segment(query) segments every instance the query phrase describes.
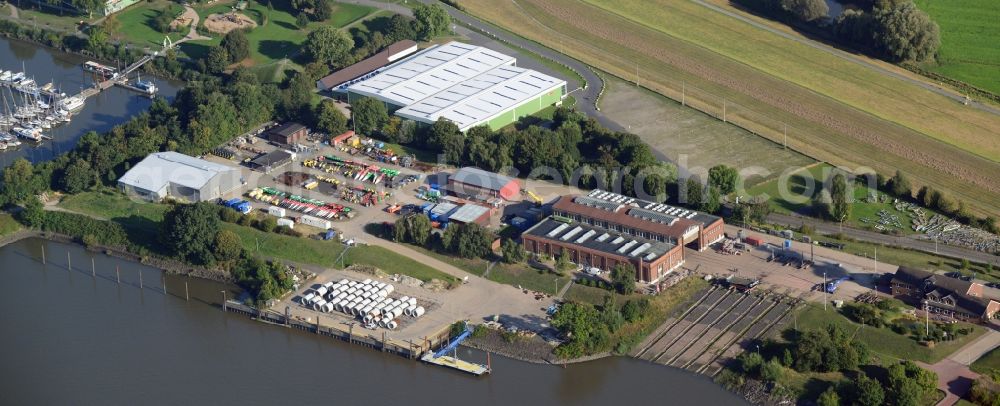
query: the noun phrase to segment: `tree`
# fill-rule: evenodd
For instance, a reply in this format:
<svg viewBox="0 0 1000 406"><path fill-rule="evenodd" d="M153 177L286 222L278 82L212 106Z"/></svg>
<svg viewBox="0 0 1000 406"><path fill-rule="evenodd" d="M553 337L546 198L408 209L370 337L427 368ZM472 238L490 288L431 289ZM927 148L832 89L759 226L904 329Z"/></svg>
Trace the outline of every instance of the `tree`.
<svg viewBox="0 0 1000 406"><path fill-rule="evenodd" d="M509 263L518 263L524 261L526 257L526 253L521 244L519 244L512 239L505 239L502 244L501 249L504 262Z"/></svg>
<svg viewBox="0 0 1000 406"><path fill-rule="evenodd" d="M758 376L760 369L764 362L762 356L757 352L745 352L736 358L738 359L741 370L746 374L752 376Z"/></svg>
<svg viewBox="0 0 1000 406"><path fill-rule="evenodd" d="M435 37L445 34L449 31L451 20L449 15L442 5L436 3L428 4L418 3L413 9L413 15L416 23L419 39L424 41L428 41Z"/></svg>
<svg viewBox="0 0 1000 406"><path fill-rule="evenodd" d="M700 210L707 213L716 213L720 209L721 205L721 198L720 193L718 188L709 186L708 194L705 199L699 207L699 211Z"/></svg>
<svg viewBox="0 0 1000 406"><path fill-rule="evenodd" d="M926 13L918 9L912 1L904 1L887 7L875 9L874 18L877 25L877 34L875 38L883 52L889 57L896 61L922 61L934 56L940 45L940 31L938 25L932 21Z"/></svg>
<svg viewBox="0 0 1000 406"><path fill-rule="evenodd" d="M890 193L901 198L908 199L912 197L912 187L908 178L899 170L897 170L893 177L891 177L887 183Z"/></svg>
<svg viewBox="0 0 1000 406"><path fill-rule="evenodd" d="M702 185L698 180L692 177L687 179L686 186L686 202L689 207L697 207L701 206L704 193Z"/></svg>
<svg viewBox="0 0 1000 406"><path fill-rule="evenodd" d="M708 176L708 185L711 187L716 187L722 195L726 195L735 192L738 180L739 180L739 173L735 168L720 164L709 169Z"/></svg>
<svg viewBox="0 0 1000 406"><path fill-rule="evenodd" d="M96 180L95 174L91 167L90 163L86 160L78 159L67 167L62 179L62 186L65 191L72 194L78 193L88 189L95 184Z"/></svg>
<svg viewBox="0 0 1000 406"><path fill-rule="evenodd" d="M824 0L781 0L781 5L783 9L791 13L801 20L809 22L825 17L829 14L829 8Z"/></svg>
<svg viewBox="0 0 1000 406"><path fill-rule="evenodd" d="M264 215L262 218L258 219L255 226L260 230L266 232L273 232L277 227L277 221L275 217L268 215Z"/></svg>
<svg viewBox="0 0 1000 406"><path fill-rule="evenodd" d="M91 26L88 32L87 45L87 49L94 53L100 52L107 43L110 35L109 30L101 26Z"/></svg>
<svg viewBox="0 0 1000 406"><path fill-rule="evenodd" d="M249 42L247 38L245 30L237 29L228 32L223 38L220 44L220 47L224 48L227 53L229 62L234 63L242 61L250 56Z"/></svg>
<svg viewBox="0 0 1000 406"><path fill-rule="evenodd" d="M776 382L780 380L784 373L784 368L776 358L773 358L761 365L760 372L761 379L768 382Z"/></svg>
<svg viewBox="0 0 1000 406"><path fill-rule="evenodd" d="M316 108L315 116L316 120L315 127L316 128L331 135L337 135L347 131L347 118L336 105L332 100L323 100Z"/></svg>
<svg viewBox="0 0 1000 406"><path fill-rule="evenodd" d="M862 406L880 406L884 404L885 396L885 392L881 383L877 380L868 376L864 373L860 373L855 384L855 399L858 404Z"/></svg>
<svg viewBox="0 0 1000 406"><path fill-rule="evenodd" d="M382 127L389 119L388 111L384 103L376 99L368 97L363 97L352 102L352 115L356 129L360 134L371 135Z"/></svg>
<svg viewBox="0 0 1000 406"><path fill-rule="evenodd" d="M569 253L564 247L556 257L555 268L560 273L566 272L567 270L571 269L572 265Z"/></svg>
<svg viewBox="0 0 1000 406"><path fill-rule="evenodd" d="M319 21L326 21L332 16L333 12L333 6L330 0L315 0L315 4L313 6L313 11L312 16L314 20Z"/></svg>
<svg viewBox="0 0 1000 406"><path fill-rule="evenodd" d="M161 33L165 34L169 33L173 30L171 25L175 18L169 7L157 11L157 14L152 23L152 27Z"/></svg>
<svg viewBox="0 0 1000 406"><path fill-rule="evenodd" d="M911 361L903 361L889 367L887 393L889 399L894 399L896 405L903 406L917 405L921 404L923 399L936 390L937 377L935 373L921 368Z"/></svg>
<svg viewBox="0 0 1000 406"><path fill-rule="evenodd" d="M621 311L622 315L626 321L630 322L634 322L638 320L642 317L642 311L640 307L640 300L628 300L623 306Z"/></svg>
<svg viewBox="0 0 1000 406"><path fill-rule="evenodd" d="M300 12L296 17L296 21L295 22L297 27L301 29L303 29L308 26L308 25L310 21L309 17L304 12Z"/></svg>
<svg viewBox="0 0 1000 406"><path fill-rule="evenodd" d="M303 46L307 53L311 56L312 60L326 64L331 67L339 67L347 64L347 58L354 47L354 41L347 32L338 29L330 25L324 25L309 34Z"/></svg>
<svg viewBox="0 0 1000 406"><path fill-rule="evenodd" d="M619 263L611 270L611 278L612 284L619 293L624 294L631 293L635 285L636 277L636 272L633 266L628 263Z"/></svg>
<svg viewBox="0 0 1000 406"><path fill-rule="evenodd" d="M455 234L451 241L451 251L463 258L474 258L483 257L490 253L490 246L494 238L491 232L487 229L475 223L451 225L446 232L455 230Z"/></svg>
<svg viewBox="0 0 1000 406"><path fill-rule="evenodd" d="M241 237L237 234L228 230L221 230L215 235L214 248L215 256L217 261L224 262L234 260L240 257L243 249ZM226 211L236 212L232 210L228 210Z"/></svg>
<svg viewBox="0 0 1000 406"><path fill-rule="evenodd" d="M851 211L851 204L846 179L843 173L838 173L833 176L830 195L831 195L830 214L833 219L839 222L843 222L849 219Z"/></svg>
<svg viewBox="0 0 1000 406"><path fill-rule="evenodd" d="M427 135L426 141L427 147L433 150L440 151L444 156L446 163L459 164L465 147L465 138L459 130L458 126L453 122L442 117L435 122L430 129Z"/></svg>
<svg viewBox="0 0 1000 406"><path fill-rule="evenodd" d="M414 214L399 219L395 222L394 229L394 240L400 242L409 242L421 246L425 246L430 237L432 227L427 216L420 214Z"/></svg>
<svg viewBox="0 0 1000 406"><path fill-rule="evenodd" d="M926 208L932 208L934 203L932 200L933 196L933 190L925 185L920 188L917 193L916 198L921 205Z"/></svg>
<svg viewBox="0 0 1000 406"><path fill-rule="evenodd" d="M213 74L218 74L225 70L228 67L230 58L226 49L220 46L211 48L205 57L204 61L207 72Z"/></svg>
<svg viewBox="0 0 1000 406"><path fill-rule="evenodd" d="M8 203L13 204L19 204L27 201L29 197L36 195L44 189L42 179L34 175L34 167L30 162L23 158L18 158L9 166L3 170L2 186L0 184L0 205Z"/></svg>
<svg viewBox="0 0 1000 406"><path fill-rule="evenodd" d="M821 394L817 400L817 406L840 406L840 399L833 385L831 385Z"/></svg>
<svg viewBox="0 0 1000 406"><path fill-rule="evenodd" d="M193 204L184 204L176 206L166 213L161 224L161 241L167 249L175 255L194 263L205 264L210 263L214 256L213 249L214 240L219 228L218 207L210 203L201 202Z"/></svg>
<svg viewBox="0 0 1000 406"><path fill-rule="evenodd" d="M936 192L935 200L937 209L947 214L951 214L958 210L958 205L956 201L951 197L946 195L942 192Z"/></svg>

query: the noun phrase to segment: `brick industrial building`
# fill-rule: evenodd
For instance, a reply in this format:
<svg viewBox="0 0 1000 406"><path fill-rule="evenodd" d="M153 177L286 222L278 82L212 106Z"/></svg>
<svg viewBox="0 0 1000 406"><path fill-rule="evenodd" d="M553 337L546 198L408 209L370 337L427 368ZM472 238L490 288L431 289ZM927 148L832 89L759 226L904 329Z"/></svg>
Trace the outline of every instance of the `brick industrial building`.
<svg viewBox="0 0 1000 406"><path fill-rule="evenodd" d="M684 262L684 246L701 251L723 237L724 221L719 217L657 203L644 201L609 192L595 190L585 196L569 195L560 197L552 206L553 215L524 232L522 237L526 251L538 254L557 255L566 250L572 262L608 271L620 263L630 263L637 271L636 279L642 282L657 282Z"/></svg>
<svg viewBox="0 0 1000 406"><path fill-rule="evenodd" d="M286 123L272 129L268 130L268 140L275 143L283 145L290 145L299 143L304 140L308 133L308 128L301 124L292 122L294 123Z"/></svg>

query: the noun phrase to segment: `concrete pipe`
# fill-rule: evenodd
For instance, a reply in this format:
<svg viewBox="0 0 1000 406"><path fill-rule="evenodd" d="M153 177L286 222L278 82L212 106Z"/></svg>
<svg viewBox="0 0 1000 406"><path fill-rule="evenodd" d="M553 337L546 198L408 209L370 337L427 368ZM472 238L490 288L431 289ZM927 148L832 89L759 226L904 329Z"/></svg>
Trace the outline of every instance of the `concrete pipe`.
<svg viewBox="0 0 1000 406"><path fill-rule="evenodd" d="M369 278L367 278L362 281L362 284L367 285L371 284L372 280Z"/></svg>
<svg viewBox="0 0 1000 406"><path fill-rule="evenodd" d="M379 320L378 325L380 327L385 328L387 323L386 322L386 318L385 320L384 318Z"/></svg>
<svg viewBox="0 0 1000 406"><path fill-rule="evenodd" d="M417 307L416 305L410 305L404 309L404 315L410 316L413 317L415 316L415 311Z"/></svg>
<svg viewBox="0 0 1000 406"><path fill-rule="evenodd" d="M413 317L420 317L425 313L425 309L421 306L418 306L413 312L415 316Z"/></svg>
<svg viewBox="0 0 1000 406"><path fill-rule="evenodd" d="M411 298L406 302L410 305L413 306L417 305L417 299L415 298Z"/></svg>
<svg viewBox="0 0 1000 406"><path fill-rule="evenodd" d="M390 321L386 323L386 328L388 328L390 330L394 330L398 327L398 323L396 321L392 320L390 320Z"/></svg>

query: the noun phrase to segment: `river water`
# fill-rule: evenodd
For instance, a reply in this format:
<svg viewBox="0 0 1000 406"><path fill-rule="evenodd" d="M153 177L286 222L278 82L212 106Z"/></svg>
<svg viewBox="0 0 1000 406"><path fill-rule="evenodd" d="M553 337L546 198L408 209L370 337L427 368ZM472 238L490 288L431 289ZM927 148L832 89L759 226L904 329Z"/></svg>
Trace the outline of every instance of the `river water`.
<svg viewBox="0 0 1000 406"><path fill-rule="evenodd" d="M77 246L32 239L0 248L0 303L4 332L0 336L0 388L5 404L144 404L263 404L274 405L351 404L369 405L472 404L506 405L515 404L630 405L634 404L723 405L746 403L705 377L628 358L612 358L561 367L530 364L493 356L493 375L479 378L303 332L259 323L235 314L224 314L217 306L226 285L183 277L167 277L168 295L163 295L160 270L89 252ZM461 348L460 357L483 361L483 353ZM184 282L188 283L191 301L184 301ZM116 284L115 267L119 267L123 285ZM96 265L97 277L91 277L91 257ZM67 252L71 254L72 271L67 270ZM140 270L145 289L138 289ZM41 263L43 245L48 264Z"/></svg>
<svg viewBox="0 0 1000 406"><path fill-rule="evenodd" d="M141 112L146 111L153 101L149 98L120 87L115 86L87 100L85 107L73 117L71 122L45 132L54 138L36 146L25 141L19 148L0 152L0 169L10 165L16 158L24 157L33 162L46 161L73 148L81 136L91 130L103 133ZM22 71L22 69L40 85L51 82L65 94L77 94L82 88L92 86L93 80L80 66L87 58L56 51L30 43L0 38L0 70ZM182 82L156 78L143 78L153 80L159 88L159 95L171 100L182 86Z"/></svg>

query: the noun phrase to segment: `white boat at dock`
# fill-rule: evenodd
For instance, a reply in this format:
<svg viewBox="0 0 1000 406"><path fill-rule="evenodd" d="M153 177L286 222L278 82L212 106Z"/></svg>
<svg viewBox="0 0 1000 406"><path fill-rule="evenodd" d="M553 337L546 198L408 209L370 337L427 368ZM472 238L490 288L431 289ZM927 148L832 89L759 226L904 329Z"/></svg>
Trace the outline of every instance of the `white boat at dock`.
<svg viewBox="0 0 1000 406"><path fill-rule="evenodd" d="M58 106L70 112L75 112L81 110L85 105L85 101L81 98L77 96L71 96L61 100L58 104Z"/></svg>
<svg viewBox="0 0 1000 406"><path fill-rule="evenodd" d="M23 138L36 142L40 142L42 139L42 134L41 129L35 128L30 128L14 127L12 130L16 136Z"/></svg>

